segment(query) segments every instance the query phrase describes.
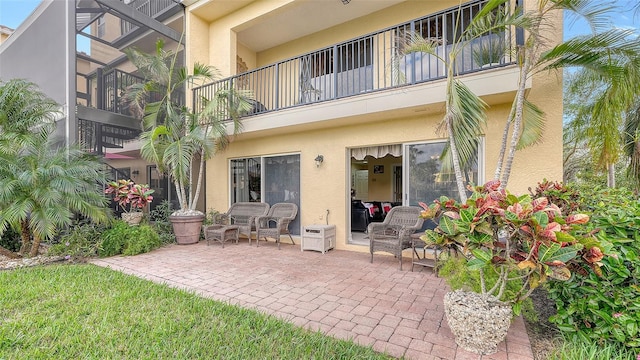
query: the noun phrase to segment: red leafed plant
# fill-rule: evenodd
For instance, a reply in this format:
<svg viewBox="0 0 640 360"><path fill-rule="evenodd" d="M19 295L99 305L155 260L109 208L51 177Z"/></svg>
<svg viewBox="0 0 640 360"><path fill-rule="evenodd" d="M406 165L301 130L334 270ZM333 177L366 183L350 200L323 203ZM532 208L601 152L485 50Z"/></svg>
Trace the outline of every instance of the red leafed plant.
<svg viewBox="0 0 640 360"><path fill-rule="evenodd" d="M155 190L150 189L147 184L135 184L134 181L121 179L121 180L109 182L105 190L105 194L113 194L113 200L126 212L140 212L148 203L152 202L153 198L151 194L155 192Z"/></svg>
<svg viewBox="0 0 640 360"><path fill-rule="evenodd" d="M592 269L600 274L600 261L604 255L600 244L592 234L574 236L576 230L589 221L589 216L582 214L563 215L558 206L545 197L532 198L530 194L518 196L501 189L497 180L475 188L466 203L461 204L444 196L429 206L423 203L422 217L434 219L437 223L436 229L426 231L422 238L425 242L454 248L466 258L467 271L479 273L481 294L490 295L515 305L527 298L535 288L549 279L566 280L572 276L571 269ZM518 290L506 296L507 283L516 281L518 285Z"/></svg>

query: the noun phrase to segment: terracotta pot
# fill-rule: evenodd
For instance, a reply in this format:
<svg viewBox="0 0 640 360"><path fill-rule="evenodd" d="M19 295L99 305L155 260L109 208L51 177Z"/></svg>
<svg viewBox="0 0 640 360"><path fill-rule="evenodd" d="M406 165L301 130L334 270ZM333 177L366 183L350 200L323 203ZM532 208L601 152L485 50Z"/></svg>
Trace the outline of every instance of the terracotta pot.
<svg viewBox="0 0 640 360"><path fill-rule="evenodd" d="M172 224L177 244L182 245L194 244L199 242L203 220L205 218L204 214L200 215L180 216L171 215L169 218Z"/></svg>
<svg viewBox="0 0 640 360"><path fill-rule="evenodd" d="M121 216L122 220L126 222L131 226L135 226L139 225L143 218L144 214L145 213L139 212L126 212L121 214Z"/></svg>
<svg viewBox="0 0 640 360"><path fill-rule="evenodd" d="M456 338L456 343L464 349L474 353L483 355L495 353L497 349L497 345L506 338L507 332L510 326L512 317L512 309L510 305L502 303L492 296L486 296L473 292L459 290L446 293L444 297L444 308L447 321L452 332Z"/></svg>

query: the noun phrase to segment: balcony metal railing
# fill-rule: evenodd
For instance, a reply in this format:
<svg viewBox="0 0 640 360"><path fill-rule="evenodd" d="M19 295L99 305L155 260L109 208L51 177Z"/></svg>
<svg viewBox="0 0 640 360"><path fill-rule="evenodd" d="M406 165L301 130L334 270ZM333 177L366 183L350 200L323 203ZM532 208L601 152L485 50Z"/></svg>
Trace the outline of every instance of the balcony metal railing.
<svg viewBox="0 0 640 360"><path fill-rule="evenodd" d="M106 72L98 71L98 77L102 79L102 83L98 82L98 103L97 108L112 112L135 117L130 108L129 104L125 101L123 99L125 93L132 84L141 84L145 82L144 78L131 74L125 72L117 69L114 69Z"/></svg>
<svg viewBox="0 0 640 360"><path fill-rule="evenodd" d="M133 1L120 0L129 6L133 7L138 11L150 17L155 18L159 14L171 7L176 6L176 0L131 0ZM121 34L124 35L138 28L138 26L125 20L121 20Z"/></svg>
<svg viewBox="0 0 640 360"><path fill-rule="evenodd" d="M253 70L193 89L193 109L201 109L220 89L250 90L256 99L250 115L284 109L307 104L338 99L361 94L436 80L445 77L447 66L455 66L457 74L464 74L482 70L488 67L498 67L514 63L512 47L515 41L515 29L508 29L499 33L489 33L466 44L459 53L452 65L448 58L454 39L461 31L454 31L454 27L464 28L487 1L486 0L473 2L395 26L361 37ZM436 52L438 56L425 53L405 53L405 48L410 38L416 34L437 42Z"/></svg>

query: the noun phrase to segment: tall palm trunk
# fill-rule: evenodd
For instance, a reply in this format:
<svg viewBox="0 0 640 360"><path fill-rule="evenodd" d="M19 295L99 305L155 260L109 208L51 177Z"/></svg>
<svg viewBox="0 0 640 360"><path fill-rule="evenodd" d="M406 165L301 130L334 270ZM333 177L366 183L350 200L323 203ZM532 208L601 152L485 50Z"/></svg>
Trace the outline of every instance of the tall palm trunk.
<svg viewBox="0 0 640 360"><path fill-rule="evenodd" d="M447 115L446 124L449 135L449 142L455 177L456 179L456 183L461 203L465 203L467 199L466 191L464 183L464 178L462 174L457 148L455 142L453 138L453 129L451 116Z"/></svg>
<svg viewBox="0 0 640 360"><path fill-rule="evenodd" d="M615 173L615 165L611 163L607 165L607 186L610 188L615 188L616 186Z"/></svg>
<svg viewBox="0 0 640 360"><path fill-rule="evenodd" d="M458 149L455 140L455 134L453 126L453 121L455 121L455 115L454 117L451 101L451 97L454 90L453 87L454 85L455 53L451 52L449 55L449 65L447 71L447 95L445 107L446 107L446 112L444 120L449 141L449 148L453 165L457 188L460 200L460 202L465 203L467 199L465 184L465 180L462 174Z"/></svg>
<svg viewBox="0 0 640 360"><path fill-rule="evenodd" d="M514 118L515 112L515 103L513 103L504 128L501 143L500 149L494 174L493 180L499 180L501 176L503 164L504 164L504 157L505 157L508 138Z"/></svg>
<svg viewBox="0 0 640 360"><path fill-rule="evenodd" d="M198 199L201 191L202 182L203 178L205 163L205 159L204 155L201 150L200 155L200 165L198 175L196 188L195 192L194 199ZM194 200L192 205L192 209L195 209L196 204Z"/></svg>
<svg viewBox="0 0 640 360"><path fill-rule="evenodd" d="M507 156L501 181L501 188L505 189L507 186L511 171L512 165L520 138L523 119L523 112L525 97L526 80L529 74L532 54L527 54L527 48L523 46L518 51L519 55L524 58L524 62L520 70L520 77L515 102L516 102L511 141L510 143L508 156Z"/></svg>

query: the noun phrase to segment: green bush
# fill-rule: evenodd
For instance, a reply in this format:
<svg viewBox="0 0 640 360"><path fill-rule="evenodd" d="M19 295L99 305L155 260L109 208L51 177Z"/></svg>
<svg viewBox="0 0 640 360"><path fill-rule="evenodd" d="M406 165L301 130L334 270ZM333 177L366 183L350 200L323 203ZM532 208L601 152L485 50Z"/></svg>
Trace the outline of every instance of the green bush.
<svg viewBox="0 0 640 360"><path fill-rule="evenodd" d="M557 309L557 315L551 317L551 321L571 339L603 345L609 343L617 343L623 346L636 348L640 347L640 261L638 257L640 253L640 204L634 194L625 190L607 189L603 191L596 189L581 189L581 205L583 211L589 210L591 218L586 229L605 246L605 256L594 269L595 273L586 269L576 269L568 282L548 284L549 297L555 301Z"/></svg>
<svg viewBox="0 0 640 360"><path fill-rule="evenodd" d="M51 246L48 252L49 255L63 255L69 259L80 260L87 258L96 256L101 243L101 235L106 230L106 226L92 223L77 223L62 233L58 243Z"/></svg>
<svg viewBox="0 0 640 360"><path fill-rule="evenodd" d="M150 212L150 216L152 223L153 228L154 228L159 236L161 244L172 244L176 241L172 226L169 220L169 218L173 210L169 201L163 200L161 204L157 206Z"/></svg>
<svg viewBox="0 0 640 360"><path fill-rule="evenodd" d="M14 230L9 226L6 231L0 236L0 246L4 247L4 248L9 250L15 252L19 251L21 244L21 238L19 233Z"/></svg>
<svg viewBox="0 0 640 360"><path fill-rule="evenodd" d="M134 255L150 251L162 245L158 235L154 228L147 224L143 224L136 226L131 226L120 220L116 220L112 228L105 231L102 236L102 243L98 252L99 256L104 257L112 256L120 254L127 255Z"/></svg>
<svg viewBox="0 0 640 360"><path fill-rule="evenodd" d="M158 234L150 225L144 224L132 227L132 233L125 243L122 253L124 255L130 256L148 252L162 245L161 244Z"/></svg>

